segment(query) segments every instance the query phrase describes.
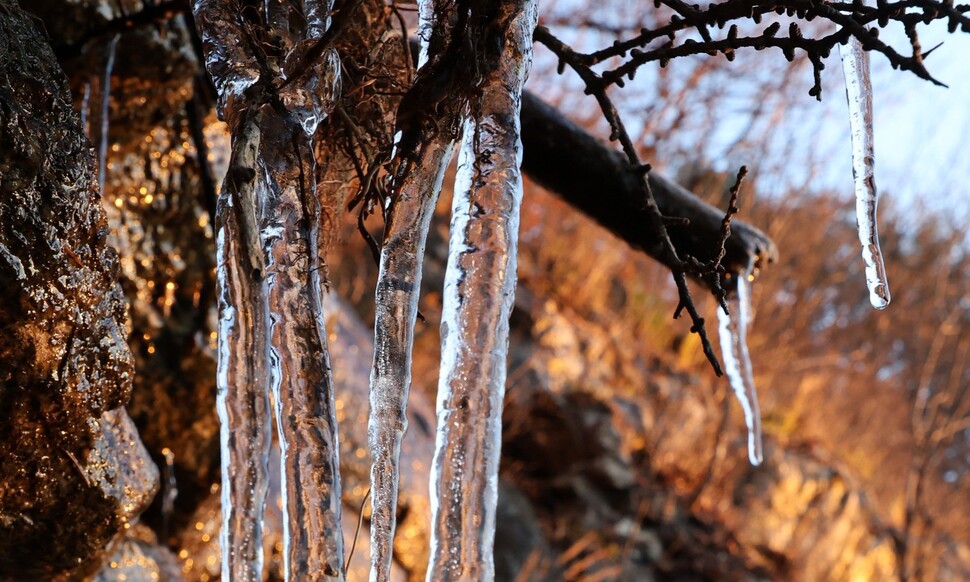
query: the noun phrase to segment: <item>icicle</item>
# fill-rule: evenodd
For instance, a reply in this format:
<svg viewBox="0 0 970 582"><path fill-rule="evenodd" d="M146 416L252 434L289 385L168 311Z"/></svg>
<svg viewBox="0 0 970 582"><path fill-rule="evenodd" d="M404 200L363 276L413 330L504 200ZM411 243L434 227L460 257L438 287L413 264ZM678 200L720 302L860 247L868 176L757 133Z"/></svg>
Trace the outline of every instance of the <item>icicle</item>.
<svg viewBox="0 0 970 582"><path fill-rule="evenodd" d="M343 580L343 549L336 413L320 296L318 232L320 210L315 185L316 169L310 135L339 87L339 70L334 59L323 59L330 70L320 72L319 91L301 95L302 87L292 85L298 99L287 101L294 93L281 95L288 111L260 103L247 103L247 90L265 73L278 70L279 62L258 64L243 39L249 38L233 10L233 3L216 0L194 0L193 13L203 44L207 68L219 93L219 116L228 122L233 139L233 157L226 180L227 199L233 209L219 240L227 277L260 288L245 301L227 300L220 326L219 370L230 390L219 403L225 420L223 471L230 476L246 470L233 455L240 420L233 410L250 407L247 398L264 404L267 379L274 393L281 454L281 479L285 509L283 553L286 580ZM295 39L289 29L288 2L266 0L267 33L288 42ZM243 542L259 545L261 512L239 513L239 531L248 533ZM226 536L222 542L230 561L240 541ZM230 346L252 330L249 349L233 350ZM226 493L225 506L234 512L241 501ZM225 580L259 579L258 570L254 578L227 574ZM234 381L234 376L247 375L250 366L262 372ZM279 87L284 79L275 78L262 81ZM313 110L310 116L301 115L307 102ZM228 517L225 536L234 534ZM241 288L228 282L226 288Z"/></svg>
<svg viewBox="0 0 970 582"><path fill-rule="evenodd" d="M115 59L117 44L120 38L120 34L116 34L108 43L104 75L102 83L101 94L102 103L101 110L98 164L99 162L98 176L99 192L104 193L109 137L110 93L111 77Z"/></svg>
<svg viewBox="0 0 970 582"><path fill-rule="evenodd" d="M399 174L395 176L393 200L389 210L381 257L375 302L375 350L370 382L370 403L368 438L372 460L371 477L371 582L386 582L390 576L398 498L399 464L402 440L407 427L406 411L410 386L414 327L418 308L423 260L428 229L454 147L454 140L450 131L439 130L429 137L412 138L425 124L402 128L395 154ZM434 123L445 129L455 123L457 110L454 102ZM400 144L422 141L427 139L416 152ZM417 84L428 83L423 69L419 74ZM442 27L435 34L447 34Z"/></svg>
<svg viewBox="0 0 970 582"><path fill-rule="evenodd" d="M85 82L84 87L81 106L81 122L83 131L89 140L93 142L92 138L92 134L90 126L90 109L91 87L91 82Z"/></svg>
<svg viewBox="0 0 970 582"><path fill-rule="evenodd" d="M742 408L748 432L748 453L751 464L757 466L763 461L761 420L756 389L753 380L752 367L746 341L747 326L751 323L750 281L752 277L750 270L736 275L736 291L728 297L729 314L722 309L717 310L719 322L719 339L726 373L733 391Z"/></svg>
<svg viewBox="0 0 970 582"><path fill-rule="evenodd" d="M288 113L275 119L279 112L267 107L261 160L263 189L257 197L263 204L262 239L270 254L268 270L272 346L270 355L281 458L281 478L285 516L283 550L286 580L343 580L343 538L341 532L341 493L336 408L321 296L319 233L320 202L315 185L316 167L311 138L320 122L329 114L340 91L340 64L338 54L330 49L315 66L313 71L280 90L280 97ZM298 43L303 48L316 41L305 38ZM283 35L282 22L270 28ZM329 12L314 18L329 18Z"/></svg>
<svg viewBox="0 0 970 582"><path fill-rule="evenodd" d="M407 424L406 411L410 381L414 327L417 313L426 238L446 169L449 164L454 143L445 131L438 136L424 148L409 174L403 179L389 217L381 258L375 303L375 355L371 376L369 430L369 444L373 461L371 476L372 517L371 522L372 572L371 581L389 580L396 515L400 448Z"/></svg>
<svg viewBox="0 0 970 582"><path fill-rule="evenodd" d="M310 142L292 118L268 106L262 109L265 118L261 125L260 168L256 197L262 204L261 240L268 251L267 276L271 329L270 366L282 462L281 478L284 502L284 567L287 580L343 580L343 544L340 519L341 503L336 411L322 307L318 239L320 204L313 179L316 168Z"/></svg>
<svg viewBox="0 0 970 582"><path fill-rule="evenodd" d="M849 112L852 148L852 159L858 231L865 268L866 279L871 304L878 309L886 309L891 299L883 258L879 246L877 226L877 193L874 177L874 159L872 113L872 93L868 52L864 50L860 41L851 36L846 44L840 46Z"/></svg>
<svg viewBox="0 0 970 582"><path fill-rule="evenodd" d="M253 283L245 251L239 248L240 232L231 196L224 195L218 208L217 255L217 277L219 304L217 387L217 409L220 421L222 488L222 524L220 540L223 555L222 580L258 581L262 579L263 550L262 535L264 510L268 479L268 456L271 445L271 425L269 413L266 330L265 283Z"/></svg>
<svg viewBox="0 0 970 582"><path fill-rule="evenodd" d="M216 0L195 0L192 5L194 19L203 42L207 68L218 91L219 116L229 122L233 137L233 152L217 211L217 280L219 299L218 357L217 366L217 409L220 419L222 486L222 526L220 534L223 580L257 581L262 579L263 547L262 533L268 469L267 462L271 439L268 392L269 381L267 332L269 320L266 284L262 277L265 260L256 223L258 210L255 191L257 179L260 134L258 124L244 114L243 92L260 77L254 59L246 55L240 40L245 37L227 3Z"/></svg>
<svg viewBox="0 0 970 582"><path fill-rule="evenodd" d="M483 71L480 100L473 102L464 124L453 206L449 254L444 286L441 329L441 368L438 385L436 446L431 475L432 532L428 581L494 579L493 552L501 439L501 421L506 375L509 321L515 293L517 241L522 187L520 168L522 150L519 132L521 90L531 64L532 34L538 17L536 0L510 0L494 8L500 14L508 14L506 37L501 44L504 54L494 59L495 69Z"/></svg>
<svg viewBox="0 0 970 582"><path fill-rule="evenodd" d="M492 187L489 192L474 188L476 153L474 120L465 124L452 212L451 237L445 281L441 328L442 347L437 406L437 433L431 480L432 525L431 560L427 580L492 579L494 575L492 557L497 496L497 473L501 441L501 415L505 384L508 324L515 283L515 252L520 192L513 176L506 176L510 190Z"/></svg>
<svg viewBox="0 0 970 582"><path fill-rule="evenodd" d="M162 525L160 535L161 539L168 539L169 529L171 518L174 513L174 505L178 497L178 485L175 473L175 456L173 451L165 446L161 452L165 462L162 485L159 495L161 499L161 503Z"/></svg>

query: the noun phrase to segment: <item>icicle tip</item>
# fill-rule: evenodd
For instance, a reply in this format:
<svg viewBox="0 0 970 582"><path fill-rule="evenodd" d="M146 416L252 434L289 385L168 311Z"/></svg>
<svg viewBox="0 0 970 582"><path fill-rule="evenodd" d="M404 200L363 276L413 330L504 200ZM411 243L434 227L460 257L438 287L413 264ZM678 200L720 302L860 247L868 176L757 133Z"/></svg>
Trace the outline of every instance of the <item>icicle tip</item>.
<svg viewBox="0 0 970 582"><path fill-rule="evenodd" d="M880 283L871 287L869 295L870 303L875 309L882 310L886 309L889 305L891 300L890 292L887 284L883 283Z"/></svg>
<svg viewBox="0 0 970 582"><path fill-rule="evenodd" d="M752 431L748 436L748 449L749 461L754 467L761 465L763 461L763 445L761 433Z"/></svg>

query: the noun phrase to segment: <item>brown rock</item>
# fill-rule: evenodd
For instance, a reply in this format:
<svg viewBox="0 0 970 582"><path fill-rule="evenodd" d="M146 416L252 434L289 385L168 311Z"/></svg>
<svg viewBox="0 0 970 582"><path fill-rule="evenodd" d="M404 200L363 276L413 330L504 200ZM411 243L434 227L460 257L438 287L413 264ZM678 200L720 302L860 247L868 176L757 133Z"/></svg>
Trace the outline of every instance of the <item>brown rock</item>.
<svg viewBox="0 0 970 582"><path fill-rule="evenodd" d="M0 282L0 405L5 412L0 429L0 579L74 579L99 568L107 546L144 507L155 491L158 472L145 452L123 408L132 382L132 361L127 342L125 303L116 278L116 253L106 245L107 228L94 175L94 157L72 105L66 78L32 20L12 0L1 0L0 21Z"/></svg>

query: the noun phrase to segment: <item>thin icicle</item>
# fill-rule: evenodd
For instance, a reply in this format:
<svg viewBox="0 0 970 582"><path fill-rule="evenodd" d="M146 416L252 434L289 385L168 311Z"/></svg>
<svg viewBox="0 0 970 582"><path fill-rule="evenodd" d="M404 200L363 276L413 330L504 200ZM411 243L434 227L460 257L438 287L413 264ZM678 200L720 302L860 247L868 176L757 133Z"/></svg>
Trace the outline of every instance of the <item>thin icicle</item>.
<svg viewBox="0 0 970 582"><path fill-rule="evenodd" d="M375 303L375 351L370 390L369 443L372 458L371 483L372 514L371 541L372 581L387 581L390 574L396 514L401 442L407 427L406 410L410 381L414 328L418 308L423 260L428 229L455 142L443 132L421 151L421 157L403 180L390 213L382 251Z"/></svg>
<svg viewBox="0 0 970 582"><path fill-rule="evenodd" d="M517 242L522 191L520 123L521 90L531 64L533 31L537 21L536 0L510 0L497 3L495 18L508 23L499 55L493 55L494 69L483 71L480 99L473 102L465 121L453 204L449 255L444 284L441 331L441 368L438 385L436 446L431 475L432 535L428 581L494 579L493 553L501 439L501 421L506 375L509 323L515 293Z"/></svg>
<svg viewBox="0 0 970 582"><path fill-rule="evenodd" d="M310 141L290 115L285 119L273 118L278 112L267 105L260 160L263 174L258 198L264 203L263 240L269 251L267 270L271 324L271 371L282 460L282 486L285 512L283 557L286 580L343 580L343 541L341 533L341 495L335 399L322 310L318 238L320 209L314 181L315 165Z"/></svg>
<svg viewBox="0 0 970 582"><path fill-rule="evenodd" d="M217 409L220 420L222 487L222 526L219 540L223 551L222 579L254 582L262 579L263 551L262 534L264 509L268 480L268 458L271 442L266 354L266 336L265 283L253 283L250 265L237 242L241 237L231 198L224 195L218 208L217 261L217 279L219 302L218 363L217 372Z"/></svg>
<svg viewBox="0 0 970 582"><path fill-rule="evenodd" d="M81 112L81 120L82 128L85 134L91 142L92 133L90 126L90 113L91 85L90 81L85 83L82 95Z"/></svg>
<svg viewBox="0 0 970 582"><path fill-rule="evenodd" d="M858 39L850 37L847 43L840 46L849 112L852 148L852 159L858 231L865 268L866 280L871 304L878 309L886 309L891 299L883 258L879 247L877 223L877 192L874 177L874 156L872 114L872 90L870 78L869 56Z"/></svg>
<svg viewBox="0 0 970 582"><path fill-rule="evenodd" d="M263 549L262 528L268 477L267 457L271 442L271 424L268 395L268 330L267 289L262 277L265 262L257 224L256 177L258 169L259 131L257 124L244 115L243 91L260 77L254 59L247 57L238 39L245 38L228 4L217 0L195 0L192 9L206 53L206 67L218 89L219 116L230 123L233 135L233 152L217 211L217 282L219 290L219 314L217 378L217 407L220 419L222 482L222 526L220 536L222 552L222 579L250 582L262 579Z"/></svg>
<svg viewBox="0 0 970 582"><path fill-rule="evenodd" d="M750 270L736 275L737 289L727 298L729 313L721 309L717 309L719 324L719 339L726 373L733 391L743 411L748 434L748 453L751 464L757 466L763 461L763 454L760 409L756 390L753 379L752 367L746 341L747 327L750 323L751 315L750 282L751 276Z"/></svg>
<svg viewBox="0 0 970 582"><path fill-rule="evenodd" d="M109 138L110 94L111 77L115 60L117 45L121 34L117 34L108 42L104 74L102 82L101 95L102 102L101 107L98 166L98 174L99 192L104 192Z"/></svg>
<svg viewBox="0 0 970 582"><path fill-rule="evenodd" d="M439 130L427 132L428 120L399 113L398 124L399 133L395 151L396 172L381 257L375 302L375 349L370 381L370 405L368 427L368 442L372 460L371 475L371 582L386 582L390 579L398 501L399 467L402 440L407 427L406 411L410 386L414 327L416 320L426 239L445 173L451 158L455 140L450 130L457 118L459 103L458 96L449 95L438 116L432 120ZM423 37L422 46L427 45L432 36L444 46L450 33L447 12L455 8L431 10L433 2L423 1L420 5L422 27L428 30L429 36ZM440 67L424 63L409 94L424 95L425 88L438 86Z"/></svg>

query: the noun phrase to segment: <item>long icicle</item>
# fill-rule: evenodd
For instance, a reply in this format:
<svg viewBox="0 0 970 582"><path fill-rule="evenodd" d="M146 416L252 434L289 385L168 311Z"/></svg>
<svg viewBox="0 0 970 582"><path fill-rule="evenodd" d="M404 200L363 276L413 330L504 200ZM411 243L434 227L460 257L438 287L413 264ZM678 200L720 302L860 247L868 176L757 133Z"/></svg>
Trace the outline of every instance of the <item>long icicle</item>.
<svg viewBox="0 0 970 582"><path fill-rule="evenodd" d="M266 359L267 345L266 285L252 278L252 268L245 251L239 248L240 226L232 199L227 193L221 197L217 212L217 280L219 303L217 390L217 407L220 423L223 522L220 534L220 544L223 550L222 579L255 582L262 579L263 551L262 536L263 514L268 483L268 456L272 440Z"/></svg>
<svg viewBox="0 0 970 582"><path fill-rule="evenodd" d="M277 36L291 46L301 32L289 30L290 22L266 17L281 28L261 30L254 25L243 25L229 0L194 0L193 12L202 41L208 70L218 91L219 115L228 122L233 137L235 162L230 164L226 182L238 231L223 229L222 250L244 265L246 279L266 285L251 304L236 302L225 312L220 332L226 336L233 322L244 323L248 313L254 334L265 334L271 344L265 350L257 349L233 359L220 350L220 368L229 379L247 365L264 366L275 397L281 454L281 474L285 508L283 556L286 580L343 580L343 543L340 524L340 488L335 406L320 294L318 234L320 210L311 135L328 112L339 89L339 63L331 50L318 66L321 70L282 89L284 82L265 61L252 56L262 35ZM261 580L260 562L237 557L242 546L261 545L262 511L253 506L245 516L235 510L238 496L224 493L225 515L247 520L234 531L228 517L224 517L225 580ZM224 485L237 493L246 485L234 458L225 462ZM222 428L229 444L239 429L228 412ZM264 389L266 382L245 382L240 390ZM222 407L244 406L227 395ZM260 420L267 429L270 423L264 414ZM261 500L265 489L251 494Z"/></svg>
<svg viewBox="0 0 970 582"><path fill-rule="evenodd" d="M286 580L343 580L343 543L340 524L341 498L335 398L325 331L320 291L318 235L319 203L313 181L314 167L311 145L295 120L274 118L277 112L266 105L267 122L262 133L277 132L278 143L263 149L262 159L267 191L260 198L266 201L266 219L263 225L263 238L270 255L267 270L271 324L271 373L281 454L281 473L284 509L284 564Z"/></svg>
<svg viewBox="0 0 970 582"><path fill-rule="evenodd" d="M858 230L865 267L866 280L871 304L878 309L884 309L889 305L891 298L884 262L879 245L877 223L877 192L874 177L874 147L872 117L872 90L870 76L869 57L858 38L850 37L847 43L840 47L849 113L852 149L852 161Z"/></svg>
<svg viewBox="0 0 970 582"><path fill-rule="evenodd" d="M397 510L401 444L407 425L406 409L410 387L414 328L416 320L426 239L445 173L454 149L455 137L451 128L456 125L459 103L457 95L445 95L439 117L432 120L438 130L428 133L426 120L408 113L404 104L399 115L399 132L395 157L395 176L380 262L375 302L375 349L370 381L370 400L368 439L371 456L371 582L387 582L390 578ZM430 42L446 47L449 43L449 14L456 10L453 2L436 3L430 0L420 2L420 27L428 33L422 35L422 54L427 56ZM410 94L422 96L440 84L439 73L448 73L437 61L428 63L425 57Z"/></svg>
<svg viewBox="0 0 970 582"><path fill-rule="evenodd" d="M261 107L265 117L261 163L264 191L259 198L263 203L262 240L268 251L267 277L271 330L270 364L281 458L281 484L285 514L283 548L285 579L291 581L344 580L344 557L341 521L341 492L336 407L321 295L319 234L321 210L317 191L313 136L320 122L328 116L340 91L340 60L332 47L323 54L310 74L275 81L284 111L267 103ZM313 18L295 44L310 44L329 21L331 3L316 3ZM287 19L275 20L270 14L271 32L281 37L295 32L286 30Z"/></svg>
<svg viewBox="0 0 970 582"><path fill-rule="evenodd" d="M109 135L110 102L111 80L116 54L116 48L121 35L116 33L108 43L104 74L101 89L100 136L99 135L98 176L99 189L103 194L106 175Z"/></svg>
<svg viewBox="0 0 970 582"><path fill-rule="evenodd" d="M428 229L454 143L450 138L443 135L425 148L413 171L402 185L390 216L381 255L380 270L376 291L375 350L370 390L369 443L373 463L371 473L372 526L371 531L371 581L389 580L395 527L401 442L407 426L406 408L410 384L414 328L418 307L422 266Z"/></svg>
<svg viewBox="0 0 970 582"><path fill-rule="evenodd" d="M268 335L267 289L262 277L264 260L256 221L255 190L259 134L258 129L248 116L238 113L244 109L243 92L260 77L253 59L248 59L239 40L244 37L227 3L219 0L196 0L191 8L205 49L206 66L218 90L220 116L229 123L233 136L233 153L217 210L217 280L219 303L217 382L217 410L220 418L222 521L220 540L222 551L222 580L253 582L262 580L263 550L262 527L268 480L268 456L271 443L271 422L268 393Z"/></svg>
<svg viewBox="0 0 970 582"><path fill-rule="evenodd" d="M494 30L505 31L502 39L480 38L480 46L491 54L480 55L481 93L472 100L469 116L465 119L453 205L449 254L444 286L441 331L441 366L438 389L436 445L431 474L432 534L428 581L494 579L493 557L503 401L505 392L509 323L515 293L517 242L522 191L520 121L521 91L531 65L533 32L537 22L536 0L500 0L488 6L493 11L490 17L475 13L476 4L472 5L470 37Z"/></svg>
<svg viewBox="0 0 970 582"><path fill-rule="evenodd" d="M724 365L731 387L742 408L748 433L748 453L751 464L757 466L763 462L763 450L760 411L757 394L753 379L752 365L747 346L747 329L751 319L750 279L752 275L750 269L735 275L736 290L727 297L729 312L717 308L719 324L719 337Z"/></svg>

